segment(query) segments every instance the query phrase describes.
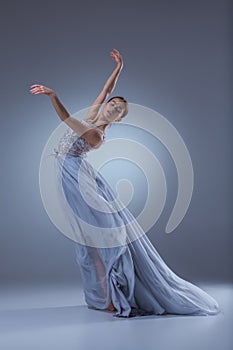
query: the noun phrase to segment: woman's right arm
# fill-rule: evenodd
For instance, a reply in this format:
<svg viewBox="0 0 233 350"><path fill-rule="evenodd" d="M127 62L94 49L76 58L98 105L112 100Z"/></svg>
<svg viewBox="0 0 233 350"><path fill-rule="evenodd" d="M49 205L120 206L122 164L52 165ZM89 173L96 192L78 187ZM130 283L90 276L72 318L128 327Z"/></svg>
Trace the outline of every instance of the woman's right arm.
<svg viewBox="0 0 233 350"><path fill-rule="evenodd" d="M92 146L95 146L99 144L102 139L100 133L94 129L90 128L83 124L78 120L70 115L59 99L55 92L52 89L42 85L37 84L33 84L30 89L30 92L35 95L40 94L44 94L50 97L52 103L60 119L64 122L73 130L80 136L84 137Z"/></svg>

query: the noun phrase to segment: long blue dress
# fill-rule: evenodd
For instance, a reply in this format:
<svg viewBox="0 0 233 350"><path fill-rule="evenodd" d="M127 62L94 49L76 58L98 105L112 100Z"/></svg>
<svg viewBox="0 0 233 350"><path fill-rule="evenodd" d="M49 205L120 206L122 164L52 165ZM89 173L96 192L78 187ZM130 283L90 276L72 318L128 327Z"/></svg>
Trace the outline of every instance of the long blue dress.
<svg viewBox="0 0 233 350"><path fill-rule="evenodd" d="M56 155L55 159L57 172L57 183L60 194L60 200L75 241L76 260L80 269L84 291L85 301L90 308L107 310L111 299L116 311L113 316L124 317L153 314L214 315L220 313L220 308L216 300L200 288L176 275L164 262L129 210L121 206L121 202L116 200L116 194L100 172L96 171L86 159L87 152L93 150L84 138L78 136L75 132L68 128L55 151ZM97 129L103 133L99 128L82 120L84 124Z"/></svg>

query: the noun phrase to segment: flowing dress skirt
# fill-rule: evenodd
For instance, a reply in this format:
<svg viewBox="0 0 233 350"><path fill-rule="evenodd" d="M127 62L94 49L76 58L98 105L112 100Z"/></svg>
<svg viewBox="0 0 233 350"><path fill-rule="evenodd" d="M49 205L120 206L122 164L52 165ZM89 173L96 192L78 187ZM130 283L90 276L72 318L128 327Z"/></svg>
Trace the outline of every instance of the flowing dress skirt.
<svg viewBox="0 0 233 350"><path fill-rule="evenodd" d="M116 199L116 194L100 172L96 171L86 159L68 154L64 156L57 155L55 158L56 180L61 205L71 232L69 236L75 241L76 260L80 269L84 291L85 300L89 308L106 310L111 300L116 309L115 316L122 317L131 317L137 315L157 314L214 315L221 311L216 300L200 288L176 275L165 263L129 210L123 207L121 202Z"/></svg>

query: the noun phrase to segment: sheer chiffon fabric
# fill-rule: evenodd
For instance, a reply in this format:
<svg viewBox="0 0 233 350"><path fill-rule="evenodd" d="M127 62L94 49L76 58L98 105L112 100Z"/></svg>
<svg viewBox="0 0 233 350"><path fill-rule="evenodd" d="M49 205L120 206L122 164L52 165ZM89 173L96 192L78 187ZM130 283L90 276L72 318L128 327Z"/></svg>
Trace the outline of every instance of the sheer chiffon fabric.
<svg viewBox="0 0 233 350"><path fill-rule="evenodd" d="M116 198L116 194L101 173L95 170L86 159L86 153L91 149L83 138L79 137L74 138L74 134L69 130L61 141L60 146L54 155L55 177L60 204L70 228L70 236L75 242L76 260L81 273L85 299L88 306L95 309L106 310L111 300L116 310L114 315L118 317L131 317L139 315L157 314L214 315L220 313L220 308L216 300L202 289L175 274L163 260L129 210ZM67 147L60 147L65 142ZM68 153L68 148L73 152ZM74 139L69 138L70 134Z"/></svg>

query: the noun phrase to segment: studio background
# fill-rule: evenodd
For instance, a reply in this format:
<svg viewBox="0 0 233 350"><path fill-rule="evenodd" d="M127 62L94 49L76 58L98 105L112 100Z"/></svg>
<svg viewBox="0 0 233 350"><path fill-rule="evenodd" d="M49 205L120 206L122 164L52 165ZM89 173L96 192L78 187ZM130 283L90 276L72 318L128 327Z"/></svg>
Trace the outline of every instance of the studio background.
<svg viewBox="0 0 233 350"><path fill-rule="evenodd" d="M232 108L230 96L232 81L230 34L230 1L147 1L59 1L3 1L1 7L1 192L0 280L2 284L24 283L28 284L61 282L68 283L81 279L75 260L74 243L59 232L49 219L41 201L39 186L39 166L41 154L49 136L60 122L47 96L34 96L29 93L30 84L39 83L52 87L71 114L89 106L101 90L104 83L115 66L108 54L112 48L120 49L124 59L124 67L113 95L123 95L128 101L154 109L167 118L176 128L185 142L192 160L194 172L194 192L188 211L181 223L171 235L165 234L165 228L171 208L166 210L148 235L167 264L180 276L191 281L232 281L232 169L231 161L232 139ZM174 194L177 190L175 183L169 187ZM118 133L115 125L110 132Z"/></svg>

